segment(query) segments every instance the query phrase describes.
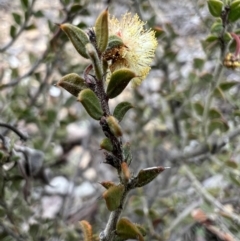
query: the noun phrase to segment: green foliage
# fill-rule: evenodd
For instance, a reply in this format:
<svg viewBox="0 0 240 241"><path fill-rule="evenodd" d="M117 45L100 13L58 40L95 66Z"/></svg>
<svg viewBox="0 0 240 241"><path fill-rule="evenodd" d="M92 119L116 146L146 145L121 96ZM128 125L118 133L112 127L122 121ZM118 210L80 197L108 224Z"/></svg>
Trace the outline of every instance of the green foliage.
<svg viewBox="0 0 240 241"><path fill-rule="evenodd" d="M115 97L122 93L122 92L126 87L131 80L135 77L136 77L136 74L132 71L131 70L126 68L121 68L123 69L116 70L111 76L110 80L108 84L107 91L107 95L110 99Z"/></svg>
<svg viewBox="0 0 240 241"><path fill-rule="evenodd" d="M96 35L97 47L100 52L104 52L108 44L108 10L106 10L102 12L98 17L95 24L95 29Z"/></svg>
<svg viewBox="0 0 240 241"><path fill-rule="evenodd" d="M132 104L128 102L122 102L120 103L116 106L114 110L113 115L119 122L121 122L123 118L129 109L133 108Z"/></svg>
<svg viewBox="0 0 240 241"><path fill-rule="evenodd" d="M97 120L101 120L99 119L103 116L103 112L101 108L101 104L100 104L99 100L93 91L89 89L84 89L79 93L78 98L77 98L79 102L81 102L85 109L91 117Z"/></svg>
<svg viewBox="0 0 240 241"><path fill-rule="evenodd" d="M87 34L79 28L71 24L65 23L67 24L64 24L60 25L61 29L67 34L68 38L69 38L80 55L86 58L89 58L88 53L87 55L86 49L85 47L88 42L89 44L89 40Z"/></svg>
<svg viewBox="0 0 240 241"><path fill-rule="evenodd" d="M212 16L216 17L220 17L222 10L223 6L223 2L219 0L209 0L208 2L207 0L209 12L213 15Z"/></svg>

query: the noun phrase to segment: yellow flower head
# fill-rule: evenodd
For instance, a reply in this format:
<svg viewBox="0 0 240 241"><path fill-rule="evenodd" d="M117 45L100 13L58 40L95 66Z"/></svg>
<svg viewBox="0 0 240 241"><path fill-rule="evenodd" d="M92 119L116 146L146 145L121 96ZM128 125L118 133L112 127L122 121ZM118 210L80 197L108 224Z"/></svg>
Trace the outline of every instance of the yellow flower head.
<svg viewBox="0 0 240 241"><path fill-rule="evenodd" d="M127 13L122 16L123 17L119 20L114 17L109 17L109 36L117 36L122 40L123 44L106 52L105 59L107 60L111 60L109 68L113 72L121 68L128 68L133 71L134 71L137 76L132 81L133 85L139 85L145 77L146 77L150 70L150 65L154 56L155 51L157 46L157 41L153 30L145 30L144 27L145 23L139 19L138 15L136 14L132 17L131 13Z"/></svg>

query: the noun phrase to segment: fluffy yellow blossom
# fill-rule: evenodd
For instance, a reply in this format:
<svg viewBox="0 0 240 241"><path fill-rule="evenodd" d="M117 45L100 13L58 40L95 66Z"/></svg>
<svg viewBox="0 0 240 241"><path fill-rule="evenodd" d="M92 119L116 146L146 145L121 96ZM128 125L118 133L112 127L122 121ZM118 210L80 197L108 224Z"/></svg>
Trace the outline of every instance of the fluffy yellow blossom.
<svg viewBox="0 0 240 241"><path fill-rule="evenodd" d="M117 36L122 39L123 44L114 49L111 50L111 53L108 53L106 59L111 61L109 67L112 72L121 68L128 68L133 71L134 71L137 76L132 80L132 84L135 86L140 84L142 81L148 74L151 68L150 67L157 45L157 41L153 30L145 30L144 27L145 23L139 19L138 15L136 13L133 17L130 13L126 13L119 20L114 17L109 17L109 36L113 35Z"/></svg>

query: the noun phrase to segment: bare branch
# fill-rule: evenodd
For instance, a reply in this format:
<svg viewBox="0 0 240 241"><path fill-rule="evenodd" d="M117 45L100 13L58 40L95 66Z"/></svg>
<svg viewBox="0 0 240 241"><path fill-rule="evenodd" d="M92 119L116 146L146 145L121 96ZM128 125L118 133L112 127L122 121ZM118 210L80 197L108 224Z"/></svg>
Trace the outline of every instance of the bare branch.
<svg viewBox="0 0 240 241"><path fill-rule="evenodd" d="M7 128L11 130L18 135L21 139L25 141L29 138L28 136L24 134L16 128L13 126L9 124L3 123L0 122L0 126L3 127Z"/></svg>

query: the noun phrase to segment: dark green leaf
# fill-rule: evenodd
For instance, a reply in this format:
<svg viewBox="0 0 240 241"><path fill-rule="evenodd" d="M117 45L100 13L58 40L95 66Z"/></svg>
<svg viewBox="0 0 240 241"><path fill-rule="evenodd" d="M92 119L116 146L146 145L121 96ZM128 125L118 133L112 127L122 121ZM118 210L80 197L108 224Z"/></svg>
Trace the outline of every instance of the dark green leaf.
<svg viewBox="0 0 240 241"><path fill-rule="evenodd" d="M37 18L45 17L44 16L44 15L42 11L41 10L37 10L39 11L33 12L33 15Z"/></svg>
<svg viewBox="0 0 240 241"><path fill-rule="evenodd" d="M168 169L167 167L157 166L159 167L154 167L148 168L141 170L140 171L135 179L136 179L136 182L134 187L142 187L146 185L152 181L162 172L167 169Z"/></svg>
<svg viewBox="0 0 240 241"><path fill-rule="evenodd" d="M200 70L202 70L203 66L204 66L205 60L200 58L194 58L193 62L194 60L194 68Z"/></svg>
<svg viewBox="0 0 240 241"><path fill-rule="evenodd" d="M214 25L211 26L211 31L210 29L211 33L217 34L221 34L220 33L223 29L222 23L220 22L216 22L212 24Z"/></svg>
<svg viewBox="0 0 240 241"><path fill-rule="evenodd" d="M118 119L119 122L121 122L123 118L129 109L133 108L132 104L128 102L122 102L118 104L114 110L113 115L114 117Z"/></svg>
<svg viewBox="0 0 240 241"><path fill-rule="evenodd" d="M24 10L27 10L28 6L29 2L28 4L28 0L21 0L21 4Z"/></svg>
<svg viewBox="0 0 240 241"><path fill-rule="evenodd" d="M200 81L203 82L207 83L211 83L213 79L213 75L209 73L203 73L200 77Z"/></svg>
<svg viewBox="0 0 240 241"><path fill-rule="evenodd" d="M222 10L223 6L223 2L222 2L219 0L210 0L206 3L208 3L208 7L209 11L210 12L212 16L216 17L220 17L221 15Z"/></svg>
<svg viewBox="0 0 240 241"><path fill-rule="evenodd" d="M82 10L83 6L80 4L73 4L70 9L70 13L75 13L81 10Z"/></svg>
<svg viewBox="0 0 240 241"><path fill-rule="evenodd" d="M13 39L15 37L16 33L17 30L15 26L12 25L10 28L10 35Z"/></svg>
<svg viewBox="0 0 240 241"><path fill-rule="evenodd" d="M66 75L59 80L57 84L57 86L60 86L66 90L73 95L77 97L81 90L86 89L87 87L83 78L81 78L78 74L74 73L73 73Z"/></svg>
<svg viewBox="0 0 240 241"><path fill-rule="evenodd" d="M109 83L107 89L107 95L110 99L114 98L120 94L126 87L131 80L132 79L136 76L134 72L129 69L125 68L124 68L117 70L111 75Z"/></svg>
<svg viewBox="0 0 240 241"><path fill-rule="evenodd" d="M215 41L218 41L219 37L215 35L211 35L209 36L204 40L207 42L211 43Z"/></svg>
<svg viewBox="0 0 240 241"><path fill-rule="evenodd" d="M20 25L21 23L21 15L20 15L17 13L12 13L13 17L15 22Z"/></svg>
<svg viewBox="0 0 240 241"><path fill-rule="evenodd" d="M238 20L239 18L240 20L240 0L237 0L233 1L230 5L230 11L228 15L228 18L229 22L234 22Z"/></svg>
<svg viewBox="0 0 240 241"><path fill-rule="evenodd" d="M227 123L221 119L212 119L210 123L209 122L208 130L210 135L213 131L218 130L223 131L221 132L226 132L229 128Z"/></svg>
<svg viewBox="0 0 240 241"><path fill-rule="evenodd" d="M224 163L229 167L230 167L234 169L238 169L238 163L236 161L229 159L231 160L228 160Z"/></svg>
<svg viewBox="0 0 240 241"><path fill-rule="evenodd" d="M92 118L96 120L101 120L99 119L103 116L103 112L101 106L101 105L98 98L95 93L92 90L88 89L83 89L79 94L77 99L81 102L85 109Z"/></svg>
<svg viewBox="0 0 240 241"><path fill-rule="evenodd" d="M197 103L193 103L195 104L193 105L196 112L199 116L202 116L203 115L204 107L202 103L200 102L195 102Z"/></svg>
<svg viewBox="0 0 240 241"><path fill-rule="evenodd" d="M209 118L211 119L215 119L222 118L222 116L221 112L217 109L215 108L211 108L209 111Z"/></svg>
<svg viewBox="0 0 240 241"><path fill-rule="evenodd" d="M224 82L220 83L219 88L220 86L221 90L226 91L230 89L236 85L240 83L236 81L230 81L228 82Z"/></svg>

